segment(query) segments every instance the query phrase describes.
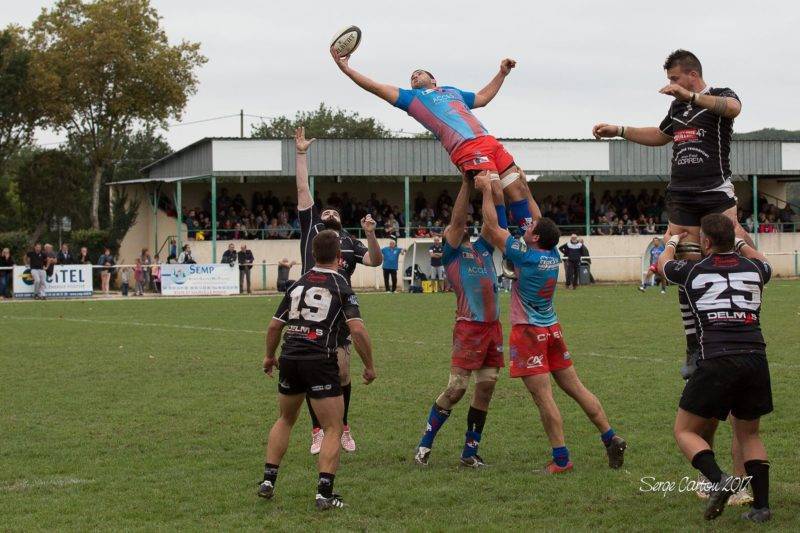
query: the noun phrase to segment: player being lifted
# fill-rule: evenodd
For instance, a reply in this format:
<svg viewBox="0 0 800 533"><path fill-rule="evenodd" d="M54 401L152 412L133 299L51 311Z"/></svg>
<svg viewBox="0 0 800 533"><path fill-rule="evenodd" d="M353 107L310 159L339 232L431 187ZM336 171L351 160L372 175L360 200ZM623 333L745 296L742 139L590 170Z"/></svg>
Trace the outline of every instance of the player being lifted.
<svg viewBox="0 0 800 533"><path fill-rule="evenodd" d="M291 431L301 408L304 396L308 398L325 432L318 461L319 475L316 499L317 509L324 510L344 507L341 497L333 492L334 478L339 462L344 407L337 356L341 334L348 331L364 364L363 379L369 385L376 377L373 364L371 343L361 318L357 299L346 280L338 271L343 258L340 248L340 235L330 230L323 230L314 238L311 246L316 265L288 289L269 325L266 340L266 353L263 363L264 370L271 378L274 366L279 369L278 396L280 415L269 432L263 481L259 487L258 496L272 499L281 461L288 447ZM275 355L283 329L285 329L280 359L276 359Z"/></svg>
<svg viewBox="0 0 800 533"><path fill-rule="evenodd" d="M447 386L436 399L428 415L427 428L417 448L414 459L417 464L427 466L435 436L450 415L452 409L463 397L468 387L471 375L475 374L475 389L467 417L467 431L460 461L463 466L477 468L486 466L477 451L500 368L504 366L502 328L499 319L499 307L497 279L493 258L494 248L482 235L472 244L467 229L467 219L470 194L470 180L464 178L453 209L450 223L444 232L443 262L448 280L457 297L456 320L454 327L450 374Z"/></svg>
<svg viewBox="0 0 800 533"><path fill-rule="evenodd" d="M333 208L325 208L320 215L315 205L309 188L307 151L315 139L305 139L304 128L300 127L295 131L296 153L296 180L301 236L300 242L303 274L315 265L311 244L315 236L325 229L335 230L340 238L341 256L338 265L338 271L349 285L357 263L375 267L380 266L383 260L381 249L375 234L376 223L369 214L361 220L361 225L366 235L368 246L364 246L359 240L354 238L342 228L340 212ZM343 418L344 428L341 439L341 446L350 453L356 450L356 444L351 435L348 417L351 394L350 363L350 342L346 330L341 330L341 335L337 343L337 356L344 400L344 409ZM320 452L324 432L309 399L308 407L312 422L312 441L310 452L315 454Z"/></svg>
<svg viewBox="0 0 800 533"><path fill-rule="evenodd" d="M538 408L543 425L552 447L552 460L545 466L545 472L551 474L571 471L573 467L565 442L561 414L554 400L550 380L550 373L560 388L577 402L601 434L611 468L620 468L623 463L626 443L611 427L601 404L595 395L586 388L577 375L563 337L563 333L554 310L552 298L556 287L561 258L556 247L561 234L554 222L547 218L536 219L526 230L521 241L516 239L505 229L500 226L492 206L490 194L491 184L488 176L476 177L476 186L483 194L484 235L491 245L505 250L506 257L515 265L517 279L513 285L511 297L510 376L522 379Z"/></svg>
<svg viewBox="0 0 800 533"><path fill-rule="evenodd" d="M438 86L435 78L430 72L420 69L413 71L410 78L411 89L403 89L374 81L349 66L349 56L339 56L332 46L331 53L341 71L362 88L406 112L434 135L442 144L454 164L464 176L471 178L483 174L499 175L500 179L492 182L492 199L501 225L507 226L504 192L508 198L510 211L515 223L525 228L537 213L531 213L529 202L532 198L522 168L517 165L512 156L486 129L470 110L486 106L496 96L506 77L517 64L513 59L502 59L499 71L485 87L476 93L469 92L448 86Z"/></svg>
<svg viewBox="0 0 800 533"><path fill-rule="evenodd" d="M734 120L741 111L741 103L735 92L728 88L713 88L704 81L702 65L694 53L679 49L668 55L664 65L669 84L660 89L660 93L673 98L666 116L658 127L631 127L601 123L593 126L594 137L619 137L646 146L663 146L673 141L671 178L667 188L666 202L669 224L665 238L686 232L688 237L681 240L675 252L678 259L700 260L700 219L707 214L720 213L732 220L738 238L744 239L751 247L756 247L750 237L737 221L737 200L732 182L729 156ZM686 380L696 366L699 345L696 326L685 289L678 287L678 297L686 341L686 363L680 371ZM737 474L744 474L735 434L732 447ZM749 500L749 495L743 490L730 503L744 503ZM710 443L714 439L712 426L705 436Z"/></svg>
<svg viewBox="0 0 800 533"><path fill-rule="evenodd" d="M701 222L701 249L705 258L699 261L675 260L676 250L686 234L672 235L658 261L659 271L670 281L685 289L700 332L700 364L689 378L681 396L673 433L679 447L691 464L713 483L704 516L708 520L716 518L724 509L726 502L745 484L741 477L724 474L716 462L707 437L710 421L730 419L739 444L745 472L749 476L754 498L751 510L741 517L754 522L764 522L771 518L768 497L769 464L764 446L759 435L759 419L773 410L769 370L759 317L764 286L770 280L771 269L764 256L741 239L735 239L735 227L729 218L718 214L704 216Z"/></svg>

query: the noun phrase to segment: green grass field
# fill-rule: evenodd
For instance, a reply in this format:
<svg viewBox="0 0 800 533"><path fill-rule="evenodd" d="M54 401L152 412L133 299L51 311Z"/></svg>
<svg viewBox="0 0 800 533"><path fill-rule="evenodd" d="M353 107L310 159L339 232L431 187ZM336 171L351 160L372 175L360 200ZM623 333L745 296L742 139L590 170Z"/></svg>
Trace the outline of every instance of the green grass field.
<svg viewBox="0 0 800 533"><path fill-rule="evenodd" d="M467 472L456 467L463 442L467 404L463 400L439 434L429 469L414 468L411 458L431 403L447 381L454 296L363 294L362 311L374 342L379 379L368 387L355 380L350 421L360 451L343 457L335 485L350 507L321 515L314 510L315 460L308 452L310 430L306 413L300 417L281 471L275 499L265 502L254 495L262 474L265 438L276 413L277 383L261 373L265 327L279 300L275 297L14 303L0 305L0 530L41 529L399 530L618 529L682 530L703 527L702 504L693 494L640 492L642 476L676 481L697 475L679 453L670 432L683 382L679 376L683 339L674 288L666 297L653 290L641 295L633 286L603 286L556 293L556 305L579 375L602 401L615 429L630 442L624 468L610 471L598 435L576 404L559 392L567 440L576 469L572 475L546 477L536 473L549 458L549 448L532 401L519 381L501 375L480 450L490 469ZM800 282L776 281L767 287L762 317L772 373L775 412L762 423L764 437L771 459L773 528L796 529L800 523L800 465L796 448L800 429ZM711 526L719 530L740 529L740 508L731 508ZM730 427L722 424L718 440L720 463L729 468ZM354 357L353 375L360 375L360 362ZM509 299L503 295L504 317Z"/></svg>

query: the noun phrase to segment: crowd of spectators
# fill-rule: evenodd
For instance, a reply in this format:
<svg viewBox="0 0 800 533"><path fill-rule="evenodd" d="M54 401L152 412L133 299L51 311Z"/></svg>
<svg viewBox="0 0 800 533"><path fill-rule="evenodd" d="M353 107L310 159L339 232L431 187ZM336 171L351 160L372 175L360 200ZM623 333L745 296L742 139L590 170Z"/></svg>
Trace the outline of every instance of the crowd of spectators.
<svg viewBox="0 0 800 533"><path fill-rule="evenodd" d="M282 239L299 238L299 221L295 200L289 196L281 199L271 191L254 193L248 202L241 194L231 195L223 188L218 198L218 238L223 240ZM668 224L664 193L661 188L642 189L637 194L631 189L606 190L599 195L590 195L590 221L593 235L610 235L663 234ZM347 192L333 192L323 199L317 194L314 202L321 208L329 206L337 208L341 214L343 226L357 232L362 218L369 213L377 221L377 237L405 237L405 216L402 208L373 192L365 199L359 199ZM441 234L451 215L454 199L448 190L444 189L433 198L420 191L412 200L411 237L428 237ZM536 198L544 216L551 218L565 231L583 233L585 229L585 204L583 192L569 195L548 195ZM789 204L780 209L764 199L760 203L758 232L793 231L796 216ZM205 240L210 238L211 222L211 199L210 192L201 205L182 210L190 239ZM473 234L478 235L480 227L480 198L473 195L468 208L468 223ZM751 232L753 227L752 214L745 210L740 210L740 221Z"/></svg>

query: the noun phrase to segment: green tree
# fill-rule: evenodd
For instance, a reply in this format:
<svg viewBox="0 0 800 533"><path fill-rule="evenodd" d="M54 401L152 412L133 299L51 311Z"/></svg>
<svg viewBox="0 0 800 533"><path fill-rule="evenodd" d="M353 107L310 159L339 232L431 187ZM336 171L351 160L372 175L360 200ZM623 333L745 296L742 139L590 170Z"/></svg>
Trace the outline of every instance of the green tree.
<svg viewBox="0 0 800 533"><path fill-rule="evenodd" d="M72 154L62 150L53 149L49 150L32 151L20 158L17 173L16 193L20 201L23 221L31 232L30 236L31 242L37 241L53 220L63 217L74 217L77 210L78 202L85 181L79 163Z"/></svg>
<svg viewBox="0 0 800 533"><path fill-rule="evenodd" d="M360 138L369 139L394 137L392 132L384 127L382 123L371 117L362 117L357 112L329 108L321 102L317 109L309 111L298 111L293 118L286 116L280 116L272 118L253 128L251 136L255 138L273 139L294 137L294 130L301 125L305 127L306 137L311 138Z"/></svg>
<svg viewBox="0 0 800 533"><path fill-rule="evenodd" d="M11 156L24 145L30 143L34 129L42 119L41 107L37 97L38 93L37 86L33 79L31 64L31 51L20 27L9 26L0 32L0 175Z"/></svg>
<svg viewBox="0 0 800 533"><path fill-rule="evenodd" d="M800 140L800 130L787 130L771 128L764 128L762 129L744 133L734 133L734 139L739 140Z"/></svg>
<svg viewBox="0 0 800 533"><path fill-rule="evenodd" d="M176 45L170 45L157 13L148 0L96 0L88 3L78 0L59 0L52 9L43 11L30 30L34 65L44 78L52 98L46 110L49 125L66 131L72 143L80 148L91 168L91 222L94 229L100 228L99 206L103 179L122 156L124 140L136 125L163 125L169 119L179 119L190 95L195 93L197 85L196 69L207 61L199 51L199 44L184 41Z"/></svg>

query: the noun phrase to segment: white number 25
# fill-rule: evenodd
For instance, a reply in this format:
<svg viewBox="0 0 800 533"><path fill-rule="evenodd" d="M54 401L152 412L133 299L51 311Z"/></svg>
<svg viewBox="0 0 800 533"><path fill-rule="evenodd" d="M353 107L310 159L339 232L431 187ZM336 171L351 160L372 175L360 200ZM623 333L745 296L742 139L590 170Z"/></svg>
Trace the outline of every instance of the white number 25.
<svg viewBox="0 0 800 533"><path fill-rule="evenodd" d="M757 283L761 280L756 272L739 272L737 273L729 273L727 278L719 274L700 274L692 282L692 289L702 289L707 287L706 291L697 302L697 310L704 311L718 309L729 309L734 306L749 310L756 310L761 304L761 290ZM729 287L733 291L730 298L720 296Z"/></svg>

